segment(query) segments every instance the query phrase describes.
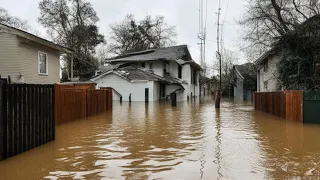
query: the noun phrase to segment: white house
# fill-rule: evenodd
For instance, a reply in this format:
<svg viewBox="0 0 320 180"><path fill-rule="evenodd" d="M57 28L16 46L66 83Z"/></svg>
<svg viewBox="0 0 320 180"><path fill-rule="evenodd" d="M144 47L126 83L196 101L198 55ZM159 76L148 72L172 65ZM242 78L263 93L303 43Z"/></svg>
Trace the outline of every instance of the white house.
<svg viewBox="0 0 320 180"><path fill-rule="evenodd" d="M41 38L27 32L2 24L0 24L0 72L1 78L10 78L13 83L21 83L44 84L51 84L60 82L60 55L66 53L72 53L72 50Z"/></svg>
<svg viewBox="0 0 320 180"><path fill-rule="evenodd" d="M186 45L155 49L132 53L110 59L106 61L110 65L105 67L101 67L96 77L91 80L96 82L98 88L105 87L109 87L113 88L116 94L113 98L118 99L121 95L124 101L128 101L131 94L131 101L145 101L147 96L147 101L156 101L160 99L164 99L169 97L171 93L176 92L178 101L182 101L195 96L199 96L199 76L201 68L195 61L194 62Z"/></svg>
<svg viewBox="0 0 320 180"><path fill-rule="evenodd" d="M254 64L250 63L246 63L246 64L239 65L235 65L233 68L233 70L235 77L236 81L233 88L234 94L234 100L241 100L252 101L253 99L253 93L256 89L256 76L254 68L255 68Z"/></svg>
<svg viewBox="0 0 320 180"><path fill-rule="evenodd" d="M277 91L281 90L281 87L279 87L278 80L279 75L277 66L280 60L280 58L276 49L271 49L271 50L262 55L255 63L256 64L258 69L257 78L257 91L260 92L268 92Z"/></svg>

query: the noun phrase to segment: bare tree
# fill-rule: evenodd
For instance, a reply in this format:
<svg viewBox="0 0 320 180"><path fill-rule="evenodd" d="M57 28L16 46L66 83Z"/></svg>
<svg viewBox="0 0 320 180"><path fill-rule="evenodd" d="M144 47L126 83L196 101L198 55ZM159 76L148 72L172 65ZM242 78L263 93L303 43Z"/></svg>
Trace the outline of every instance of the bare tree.
<svg viewBox="0 0 320 180"><path fill-rule="evenodd" d="M104 41L104 36L99 33L96 24L99 19L90 2L83 0L42 0L39 4L39 8L41 13L38 20L47 30L47 31L55 42L75 50L74 59L74 74L83 77L90 77L94 72L97 67L97 60L94 56L96 46ZM70 73L71 65L71 57L69 56L65 58L68 72Z"/></svg>
<svg viewBox="0 0 320 180"><path fill-rule="evenodd" d="M233 68L235 64L237 64L238 59L235 53L235 52L226 49L222 49L221 55L222 53L221 64L221 70L222 76L221 74L222 84L222 88L221 90L222 92L234 84L235 80L233 73ZM220 64L219 61L215 61L212 68L214 72L219 72L220 68ZM220 76L219 74L218 76Z"/></svg>
<svg viewBox="0 0 320 180"><path fill-rule="evenodd" d="M103 65L106 59L109 58L110 58L111 54L110 46L106 43L105 43L98 45L96 48L96 52L95 56L98 60L101 66L102 65Z"/></svg>
<svg viewBox="0 0 320 180"><path fill-rule="evenodd" d="M30 29L30 26L29 26L27 21L25 20L23 20L17 17L15 17L9 14L7 10L1 7L0 8L0 23L17 28L26 31Z"/></svg>
<svg viewBox="0 0 320 180"><path fill-rule="evenodd" d="M245 42L243 50L245 50L251 59L255 59L259 55L260 55L272 46L272 44L276 42L278 38L293 30L300 24L311 17L320 13L320 2L317 0L246 0L246 12L241 20L238 21L240 25L241 25L246 29L243 35L244 42Z"/></svg>
<svg viewBox="0 0 320 180"><path fill-rule="evenodd" d="M111 26L111 36L110 41L111 39L110 45L112 52L118 55L124 54L136 51L139 51L147 49L154 48L166 47L175 44L174 40L172 40L176 37L175 26L170 26L165 22L164 17L160 16L156 16L155 18L148 16L143 20L138 22L133 15L129 14L122 22L115 24Z"/></svg>

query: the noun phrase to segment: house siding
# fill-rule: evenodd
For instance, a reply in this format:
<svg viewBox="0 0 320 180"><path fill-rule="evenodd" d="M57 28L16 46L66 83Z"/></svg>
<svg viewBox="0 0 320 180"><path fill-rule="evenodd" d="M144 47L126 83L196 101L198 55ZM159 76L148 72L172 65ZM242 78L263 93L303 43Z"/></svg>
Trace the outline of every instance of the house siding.
<svg viewBox="0 0 320 180"><path fill-rule="evenodd" d="M18 76L21 71L21 65L20 67L21 62L20 60L18 43L16 36L11 34L5 33L0 33L0 73L2 77L8 77L8 75L10 75L13 81L18 80Z"/></svg>
<svg viewBox="0 0 320 180"><path fill-rule="evenodd" d="M236 86L234 86L234 100L243 100L244 96L244 90L243 92L244 86L244 81L242 77L237 73L236 74L237 77Z"/></svg>
<svg viewBox="0 0 320 180"><path fill-rule="evenodd" d="M122 100L125 101L129 101L129 96L131 92L131 100L134 101L145 101L145 88L149 88L149 101L154 101L158 99L155 98L154 90L154 86L155 86L153 81L139 82L130 82L114 74L108 74L96 80L97 86L98 88L103 87L111 87L117 91L122 95ZM114 100L118 100L119 98L118 96L114 94L113 99Z"/></svg>
<svg viewBox="0 0 320 180"><path fill-rule="evenodd" d="M17 81L21 74L24 83L39 84L51 84L56 83L60 81L60 56L58 51L46 47L35 43L30 42L26 42L26 39L19 38L15 35L7 33L0 33L0 68L0 75L7 77L9 74L13 82ZM48 64L48 75L39 75L38 64L38 53L39 51L43 52L47 54Z"/></svg>
<svg viewBox="0 0 320 180"><path fill-rule="evenodd" d="M158 75L161 76L163 76L164 62L162 61L160 62L152 62L153 72Z"/></svg>
<svg viewBox="0 0 320 180"><path fill-rule="evenodd" d="M280 59L279 56L275 56L277 55L268 58L268 69L265 73L264 68L260 68L257 79L258 80L257 87L258 91L263 92L279 91L280 89L278 86L278 75L279 77L277 65L278 65ZM267 88L264 83L267 82Z"/></svg>

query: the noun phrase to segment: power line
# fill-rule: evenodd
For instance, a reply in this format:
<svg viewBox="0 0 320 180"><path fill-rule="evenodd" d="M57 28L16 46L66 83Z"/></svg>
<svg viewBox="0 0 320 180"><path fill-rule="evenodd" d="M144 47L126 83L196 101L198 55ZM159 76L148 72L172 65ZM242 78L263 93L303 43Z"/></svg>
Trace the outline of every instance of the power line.
<svg viewBox="0 0 320 180"><path fill-rule="evenodd" d="M226 18L229 5L229 0L227 2L226 12L225 10L225 16L223 21L224 23Z"/></svg>

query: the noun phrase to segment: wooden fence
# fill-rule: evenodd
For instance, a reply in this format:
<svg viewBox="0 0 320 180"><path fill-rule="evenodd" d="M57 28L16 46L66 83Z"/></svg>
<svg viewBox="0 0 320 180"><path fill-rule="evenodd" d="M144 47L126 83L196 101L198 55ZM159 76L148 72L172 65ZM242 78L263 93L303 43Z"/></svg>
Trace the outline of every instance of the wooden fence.
<svg viewBox="0 0 320 180"><path fill-rule="evenodd" d="M60 89L56 87L56 124L62 124L66 122L69 122L86 117L86 89Z"/></svg>
<svg viewBox="0 0 320 180"><path fill-rule="evenodd" d="M284 92L264 92L262 93L254 93L254 101L255 109L265 112L284 118L286 117L286 100Z"/></svg>
<svg viewBox="0 0 320 180"><path fill-rule="evenodd" d="M108 109L112 109L112 90L107 89L101 90L92 89L92 87L88 86L82 86L80 89L76 88L78 86L71 86L73 88L69 88L70 86L56 84L56 123L57 125L66 123L98 114L108 110Z"/></svg>
<svg viewBox="0 0 320 180"><path fill-rule="evenodd" d="M43 85L21 84L5 84L1 81L0 86L1 91L0 96L0 139L0 159L5 159L46 143L55 139L55 117L54 85Z"/></svg>
<svg viewBox="0 0 320 180"><path fill-rule="evenodd" d="M286 120L295 121L303 123L303 91L285 91L286 97L286 104L287 102L286 111Z"/></svg>
<svg viewBox="0 0 320 180"><path fill-rule="evenodd" d="M283 118L289 120L294 121L303 122L303 92L301 91L283 91L279 92L258 92L254 93L254 101L255 109L275 115Z"/></svg>
<svg viewBox="0 0 320 180"><path fill-rule="evenodd" d="M107 110L107 91L105 90L87 90L87 116L92 116L103 112Z"/></svg>

